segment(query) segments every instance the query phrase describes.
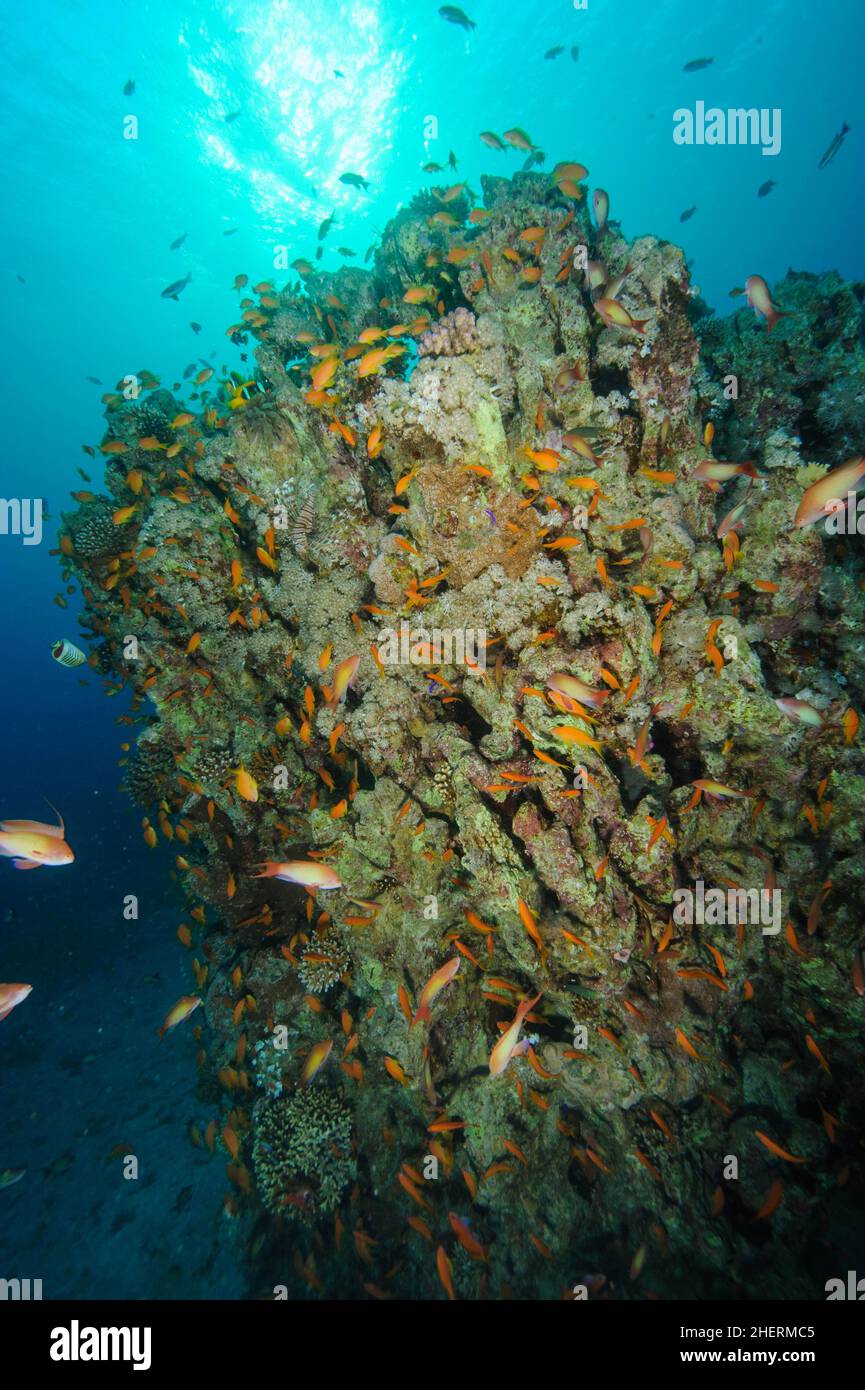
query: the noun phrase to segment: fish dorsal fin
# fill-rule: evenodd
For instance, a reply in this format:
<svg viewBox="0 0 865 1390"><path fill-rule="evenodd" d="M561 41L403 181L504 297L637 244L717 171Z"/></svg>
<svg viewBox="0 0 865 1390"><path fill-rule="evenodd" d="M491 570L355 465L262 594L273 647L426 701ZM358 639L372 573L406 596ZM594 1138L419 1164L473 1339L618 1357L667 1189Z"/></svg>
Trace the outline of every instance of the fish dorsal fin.
<svg viewBox="0 0 865 1390"><path fill-rule="evenodd" d="M0 822L0 830L7 832L25 832L62 838L64 833L63 828L44 824L36 821L24 820L12 820Z"/></svg>

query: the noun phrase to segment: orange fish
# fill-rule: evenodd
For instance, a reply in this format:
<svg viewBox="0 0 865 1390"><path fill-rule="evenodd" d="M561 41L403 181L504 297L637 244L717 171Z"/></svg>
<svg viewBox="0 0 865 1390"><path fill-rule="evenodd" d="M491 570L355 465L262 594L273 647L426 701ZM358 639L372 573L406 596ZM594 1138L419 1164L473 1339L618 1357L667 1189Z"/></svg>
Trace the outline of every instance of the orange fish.
<svg viewBox="0 0 865 1390"><path fill-rule="evenodd" d="M471 1231L466 1221L453 1212L448 1212L448 1218L449 1222L459 1242L473 1260L480 1262L485 1262L488 1258L486 1249Z"/></svg>
<svg viewBox="0 0 865 1390"><path fill-rule="evenodd" d="M450 1301L456 1301L456 1295L453 1282L452 1265L445 1252L444 1247L440 1246L437 1249L437 1270L440 1281Z"/></svg>
<svg viewBox="0 0 865 1390"><path fill-rule="evenodd" d="M360 662L360 656L353 656L344 660L335 668L330 700L328 702L331 707L344 703L349 689L353 684Z"/></svg>
<svg viewBox="0 0 865 1390"><path fill-rule="evenodd" d="M236 789L241 798L250 802L257 802L259 794L258 785L254 778L241 766L234 771Z"/></svg>
<svg viewBox="0 0 865 1390"><path fill-rule="evenodd" d="M32 992L32 986L28 984L16 983L0 983L0 1021L8 1016L16 1006L20 1004Z"/></svg>
<svg viewBox="0 0 865 1390"><path fill-rule="evenodd" d="M502 1034L492 1051L489 1061L490 1074L496 1076L502 1074L512 1058L527 1050L529 1041L519 1042L519 1034L527 1014L531 1011L541 998L540 992L534 999L524 999L519 1005L513 1020L509 1026Z"/></svg>
<svg viewBox="0 0 865 1390"><path fill-rule="evenodd" d="M328 1059L333 1046L332 1040L328 1040L316 1044L311 1048L305 1060L301 1074L301 1083L305 1085L309 1084Z"/></svg>
<svg viewBox="0 0 865 1390"><path fill-rule="evenodd" d="M65 828L63 820L58 814L60 824L56 826L34 821L22 820L0 821L0 857L12 858L14 868L20 870L32 870L43 866L58 867L74 862L74 854L65 840Z"/></svg>
<svg viewBox="0 0 865 1390"><path fill-rule="evenodd" d="M848 492L855 492L865 484L865 456L849 460L820 479L807 489L801 498L792 524L799 528L809 527L837 510L833 503L846 502Z"/></svg>
<svg viewBox="0 0 865 1390"><path fill-rule="evenodd" d="M519 915L527 933L536 946L543 962L546 954L542 939L538 930L534 914L519 895L517 900Z"/></svg>
<svg viewBox="0 0 865 1390"><path fill-rule="evenodd" d="M802 1164L806 1162L805 1158L800 1158L793 1155L781 1147L760 1130L754 1130L756 1136L765 1147L775 1156L780 1158L784 1161L793 1164Z"/></svg>
<svg viewBox="0 0 865 1390"><path fill-rule="evenodd" d="M160 1039L164 1037L165 1033L171 1030L191 1015L203 1002L200 996L182 996L174 1005L167 1014L159 1031Z"/></svg>
<svg viewBox="0 0 865 1390"><path fill-rule="evenodd" d="M262 872L253 876L258 878L273 877L285 882L298 884L308 889L325 890L336 889L343 886L336 872L325 864L308 861L290 861L282 862L266 861L260 865Z"/></svg>
<svg viewBox="0 0 865 1390"><path fill-rule="evenodd" d="M427 1023L431 1022L430 1006L442 990L453 981L459 970L462 958L458 955L450 959L431 976L424 987L420 997L418 1008L412 1020L412 1026L421 1021Z"/></svg>

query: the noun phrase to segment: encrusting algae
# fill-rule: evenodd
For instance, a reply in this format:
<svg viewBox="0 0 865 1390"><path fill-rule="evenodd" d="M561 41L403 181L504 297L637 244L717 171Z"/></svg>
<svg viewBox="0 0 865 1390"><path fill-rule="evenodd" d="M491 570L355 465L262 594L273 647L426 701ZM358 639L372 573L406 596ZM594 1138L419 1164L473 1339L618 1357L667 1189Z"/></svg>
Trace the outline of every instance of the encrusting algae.
<svg viewBox="0 0 865 1390"><path fill-rule="evenodd" d="M232 340L255 343L255 370L202 384L187 402L140 372L141 398L106 397L105 491L64 519L62 564L83 586L91 659L112 693L130 689L142 740L127 781L147 811L147 843L168 839L187 895L195 996L204 998L200 1059L228 1166L227 1208L245 1235L254 1285L306 1297L569 1297L578 1282L603 1297L749 1297L819 1297L862 1175L862 749L856 705L864 678L862 564L845 537L794 522L803 490L863 448L861 298L834 277L791 276L771 292L787 315L768 330L749 307L719 323L698 300L681 250L649 236L627 243L603 200L597 232L581 197L584 166L569 162L553 173L483 179L483 208L464 184L422 195L387 226L370 268L321 272L299 258L290 284L243 284ZM677 914L680 889L781 893L777 924ZM843 380L825 370L827 302L855 334ZM472 633L475 656L439 638ZM738 1181L724 1174L725 1155L739 1157Z"/></svg>

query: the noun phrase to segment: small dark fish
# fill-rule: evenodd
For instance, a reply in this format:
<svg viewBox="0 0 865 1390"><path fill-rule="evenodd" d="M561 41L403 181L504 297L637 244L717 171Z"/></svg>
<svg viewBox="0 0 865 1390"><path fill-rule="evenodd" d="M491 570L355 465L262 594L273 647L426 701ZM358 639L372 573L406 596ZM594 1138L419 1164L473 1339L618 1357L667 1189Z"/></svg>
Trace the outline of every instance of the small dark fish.
<svg viewBox="0 0 865 1390"><path fill-rule="evenodd" d="M173 1210L178 1213L184 1209L188 1205L192 1198L192 1187L190 1185L181 1189L174 1203Z"/></svg>
<svg viewBox="0 0 865 1390"><path fill-rule="evenodd" d="M528 172L535 164L540 165L544 163L546 157L544 152L538 149L533 149L529 154L522 168L522 172Z"/></svg>
<svg viewBox="0 0 865 1390"><path fill-rule="evenodd" d="M364 263L368 262L374 254L376 250L376 245L372 244L365 253L364 258Z"/></svg>
<svg viewBox="0 0 865 1390"><path fill-rule="evenodd" d="M20 283L25 284L26 282L25 278L19 274L18 273L17 278Z"/></svg>
<svg viewBox="0 0 865 1390"><path fill-rule="evenodd" d="M690 61L683 66L683 71L688 72L698 71L704 69L713 63L714 58L701 58Z"/></svg>
<svg viewBox="0 0 865 1390"><path fill-rule="evenodd" d="M442 172L444 167L436 162L432 161L422 166L422 171L430 174L435 173Z"/></svg>
<svg viewBox="0 0 865 1390"><path fill-rule="evenodd" d="M102 386L103 382L99 379L94 376L87 376L86 380L91 383L98 386Z"/></svg>
<svg viewBox="0 0 865 1390"><path fill-rule="evenodd" d="M344 78L346 74L337 69L333 69L333 73L334 77L339 78Z"/></svg>
<svg viewBox="0 0 865 1390"><path fill-rule="evenodd" d="M579 58L579 48L577 45L573 45L570 51L571 57L574 62L577 62Z"/></svg>
<svg viewBox="0 0 865 1390"><path fill-rule="evenodd" d="M319 245L316 250L315 255L315 260L321 260L323 256L323 246Z"/></svg>
<svg viewBox="0 0 865 1390"><path fill-rule="evenodd" d="M179 249L185 241L188 234L184 233L170 244L169 250L173 251Z"/></svg>
<svg viewBox="0 0 865 1390"><path fill-rule="evenodd" d="M819 162L818 168L822 169L828 165L835 158L846 135L851 129L844 121L840 131L836 134Z"/></svg>
<svg viewBox="0 0 865 1390"><path fill-rule="evenodd" d="M239 229L235 227L223 231L223 236L227 237L236 234Z"/></svg>
<svg viewBox="0 0 865 1390"><path fill-rule="evenodd" d="M68 1171L71 1167L74 1161L74 1155L67 1151L56 1158L43 1170L45 1176L52 1177L60 1175Z"/></svg>
<svg viewBox="0 0 865 1390"><path fill-rule="evenodd" d="M180 294L191 281L191 274L188 274L184 279L174 282L161 292L161 298L178 300Z"/></svg>
<svg viewBox="0 0 865 1390"><path fill-rule="evenodd" d="M357 255L351 248L343 247L338 247L337 250L340 255L347 258L353 258Z"/></svg>
<svg viewBox="0 0 865 1390"><path fill-rule="evenodd" d="M193 332L197 334L201 332L201 325L191 320L190 325L189 325Z"/></svg>
<svg viewBox="0 0 865 1390"><path fill-rule="evenodd" d="M197 363L194 362L187 365L183 372L183 379L186 380L196 372Z"/></svg>
<svg viewBox="0 0 865 1390"><path fill-rule="evenodd" d="M448 158L448 167L455 171L458 166L458 161L453 151L450 151Z"/></svg>
<svg viewBox="0 0 865 1390"><path fill-rule="evenodd" d="M231 112L225 116L225 123L229 123L234 121L239 117L241 113L240 108L238 110Z"/></svg>
<svg viewBox="0 0 865 1390"><path fill-rule="evenodd" d="M357 188L367 189L369 185L368 181L359 174L352 172L348 172L339 176L339 181Z"/></svg>
<svg viewBox="0 0 865 1390"><path fill-rule="evenodd" d="M323 242L323 240L329 232L333 224L336 213L332 213L329 217L325 218L320 224L318 230L318 240Z"/></svg>
<svg viewBox="0 0 865 1390"><path fill-rule="evenodd" d="M558 45L549 49L544 55L544 60L552 60L558 57L564 50L565 45Z"/></svg>
<svg viewBox="0 0 865 1390"><path fill-rule="evenodd" d="M771 180L768 180L759 187L757 195L760 198L766 197L776 185L775 181Z"/></svg>
<svg viewBox="0 0 865 1390"><path fill-rule="evenodd" d="M135 91L135 81L131 79L124 84L123 93L126 96L131 96Z"/></svg>
<svg viewBox="0 0 865 1390"><path fill-rule="evenodd" d="M449 22L469 30L476 27L475 22L470 19L462 10L455 6L447 5L439 8L439 16Z"/></svg>
<svg viewBox="0 0 865 1390"><path fill-rule="evenodd" d="M92 481L91 475L90 475L83 469L79 467L76 469L83 480L88 483Z"/></svg>
<svg viewBox="0 0 865 1390"><path fill-rule="evenodd" d="M682 212L679 219L681 223L687 222L693 216L697 209L697 205L693 205L692 207Z"/></svg>

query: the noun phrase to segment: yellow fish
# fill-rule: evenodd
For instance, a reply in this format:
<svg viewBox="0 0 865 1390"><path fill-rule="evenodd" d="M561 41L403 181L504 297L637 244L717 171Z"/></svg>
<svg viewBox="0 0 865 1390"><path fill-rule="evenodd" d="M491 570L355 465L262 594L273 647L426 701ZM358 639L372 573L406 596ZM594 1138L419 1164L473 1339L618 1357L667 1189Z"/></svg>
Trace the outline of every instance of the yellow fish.
<svg viewBox="0 0 865 1390"><path fill-rule="evenodd" d="M12 858L14 868L21 870L35 869L43 866L58 867L74 862L74 853L65 841L65 828L63 819L59 816L60 826L53 826L34 821L14 820L0 822L0 856Z"/></svg>

